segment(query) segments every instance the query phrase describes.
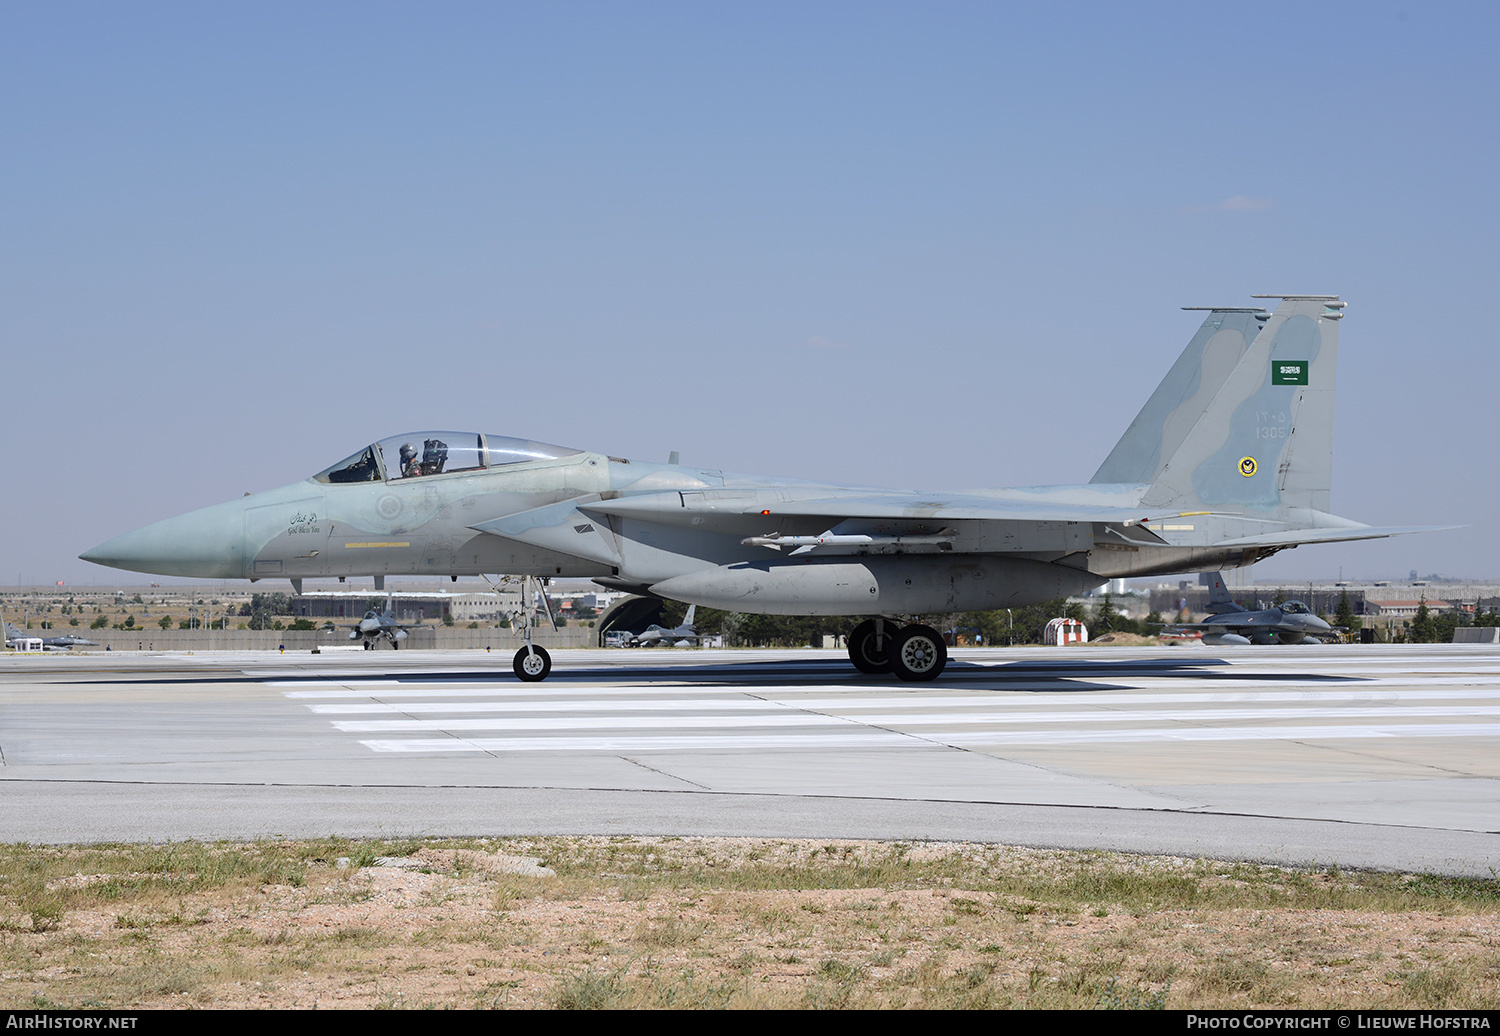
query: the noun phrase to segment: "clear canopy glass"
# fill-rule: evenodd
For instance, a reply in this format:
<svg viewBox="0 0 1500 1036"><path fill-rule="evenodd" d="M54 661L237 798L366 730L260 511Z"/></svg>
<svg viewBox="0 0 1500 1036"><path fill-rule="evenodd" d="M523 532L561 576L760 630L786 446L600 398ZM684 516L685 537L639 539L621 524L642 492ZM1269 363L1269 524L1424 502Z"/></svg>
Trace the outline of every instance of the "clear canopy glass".
<svg viewBox="0 0 1500 1036"><path fill-rule="evenodd" d="M383 477L373 445L367 446L352 456L335 464L321 472L315 478L321 482L336 484L380 481Z"/></svg>
<svg viewBox="0 0 1500 1036"><path fill-rule="evenodd" d="M476 433L428 431L405 434L384 439L376 444L376 449L381 453L388 480L398 480L482 469L484 465L484 445L482 437Z"/></svg>
<svg viewBox="0 0 1500 1036"><path fill-rule="evenodd" d="M489 454L488 461L489 467L540 460L560 459L583 452L575 449L511 437L487 434L486 439Z"/></svg>
<svg viewBox="0 0 1500 1036"><path fill-rule="evenodd" d="M407 480L535 461L560 459L582 452L574 449L505 436L486 435L471 432L423 431L388 437L329 467L315 476L318 481L331 484Z"/></svg>

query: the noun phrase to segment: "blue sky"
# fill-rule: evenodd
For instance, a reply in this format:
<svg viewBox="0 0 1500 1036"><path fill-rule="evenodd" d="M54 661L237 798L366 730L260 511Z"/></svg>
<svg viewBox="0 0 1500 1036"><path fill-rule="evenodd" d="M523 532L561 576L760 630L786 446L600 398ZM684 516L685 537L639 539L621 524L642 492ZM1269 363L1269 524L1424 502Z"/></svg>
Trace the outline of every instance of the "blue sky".
<svg viewBox="0 0 1500 1036"><path fill-rule="evenodd" d="M1500 363L1485 314L1496 281L1497 9L1487 4L1025 5L953 3L91 4L10 5L0 35L0 335L6 367L2 428L12 467L0 503L0 584L131 580L75 559L79 551L151 520L305 477L378 437L423 427L470 428L648 459L875 485L951 489L1086 481L1198 325L1182 305L1249 304L1252 292L1334 292L1344 296L1333 509L1369 524L1467 524L1462 531L1287 552L1257 567L1256 578L1399 577L1411 570L1500 579L1492 439Z"/></svg>

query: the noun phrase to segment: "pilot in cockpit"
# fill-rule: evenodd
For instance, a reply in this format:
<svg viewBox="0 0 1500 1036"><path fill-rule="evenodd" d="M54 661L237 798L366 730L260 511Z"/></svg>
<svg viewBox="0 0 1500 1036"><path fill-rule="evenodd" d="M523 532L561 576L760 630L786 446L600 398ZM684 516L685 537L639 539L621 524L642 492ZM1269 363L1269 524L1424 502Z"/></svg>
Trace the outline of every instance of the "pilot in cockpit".
<svg viewBox="0 0 1500 1036"><path fill-rule="evenodd" d="M422 474L421 466L418 461L417 452L411 443L403 443L399 450L399 456L401 477L412 477Z"/></svg>

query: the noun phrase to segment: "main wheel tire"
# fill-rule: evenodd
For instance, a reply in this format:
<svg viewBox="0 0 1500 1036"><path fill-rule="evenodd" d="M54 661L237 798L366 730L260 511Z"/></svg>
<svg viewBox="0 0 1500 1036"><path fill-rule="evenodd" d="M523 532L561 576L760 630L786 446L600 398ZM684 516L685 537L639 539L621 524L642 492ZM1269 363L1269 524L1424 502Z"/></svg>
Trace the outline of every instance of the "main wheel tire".
<svg viewBox="0 0 1500 1036"><path fill-rule="evenodd" d="M896 627L895 623L887 622L884 637L877 648L876 625L875 620L866 620L855 627L848 637L847 644L850 661L859 671L869 674L881 674L891 672L889 653Z"/></svg>
<svg viewBox="0 0 1500 1036"><path fill-rule="evenodd" d="M947 659L946 645L938 631L919 624L903 627L893 639L888 652L891 670L903 681L922 682L934 680L944 669Z"/></svg>
<svg viewBox="0 0 1500 1036"><path fill-rule="evenodd" d="M519 679L526 682L538 682L544 680L550 672L551 664L550 656L543 648L533 645L529 652L526 647L520 648L513 659L513 669Z"/></svg>

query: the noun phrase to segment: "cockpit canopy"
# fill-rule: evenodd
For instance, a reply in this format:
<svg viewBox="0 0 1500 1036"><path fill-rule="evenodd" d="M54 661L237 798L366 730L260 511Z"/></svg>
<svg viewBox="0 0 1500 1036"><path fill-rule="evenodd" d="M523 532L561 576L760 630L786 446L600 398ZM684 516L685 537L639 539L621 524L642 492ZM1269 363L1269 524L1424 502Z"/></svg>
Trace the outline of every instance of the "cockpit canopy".
<svg viewBox="0 0 1500 1036"><path fill-rule="evenodd" d="M424 431L389 437L373 444L317 474L316 481L334 484L403 480L479 470L539 460L554 460L578 454L579 450L509 437L470 432Z"/></svg>
<svg viewBox="0 0 1500 1036"><path fill-rule="evenodd" d="M1310 614L1310 610L1307 605L1300 601L1293 600L1284 602L1280 607L1283 614Z"/></svg>

